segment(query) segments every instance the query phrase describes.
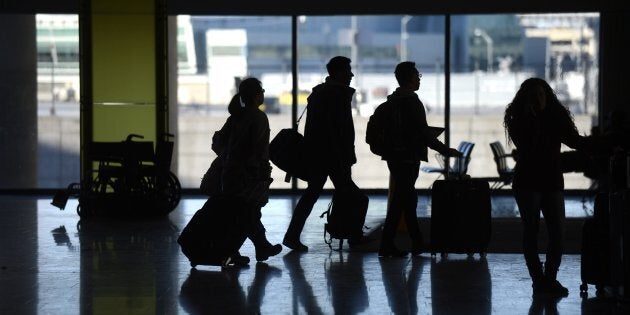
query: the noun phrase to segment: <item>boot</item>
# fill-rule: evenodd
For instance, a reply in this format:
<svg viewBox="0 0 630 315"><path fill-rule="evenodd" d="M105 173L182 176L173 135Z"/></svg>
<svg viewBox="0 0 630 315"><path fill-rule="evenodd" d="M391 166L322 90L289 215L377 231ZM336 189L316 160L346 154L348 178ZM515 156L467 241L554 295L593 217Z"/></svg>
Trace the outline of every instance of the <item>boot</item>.
<svg viewBox="0 0 630 315"><path fill-rule="evenodd" d="M255 247L256 257L257 261L260 262L267 260L270 256L274 256L280 253L282 249L282 245L278 244L273 245L269 244L268 246L257 246Z"/></svg>
<svg viewBox="0 0 630 315"><path fill-rule="evenodd" d="M282 249L282 245L278 244L272 245L266 238L264 231L262 231L251 237L252 242L254 243L256 255L256 260L259 262L267 260L270 256L274 256L280 253Z"/></svg>
<svg viewBox="0 0 630 315"><path fill-rule="evenodd" d="M291 249L297 251L301 251L305 252L308 251L308 247L302 243L300 241L299 237L300 236L296 237L290 236L288 233L284 236L282 244Z"/></svg>
<svg viewBox="0 0 630 315"><path fill-rule="evenodd" d="M567 288L565 287L556 279L558 270L555 268L547 268L547 266L545 263L544 281L549 295L556 297L564 297L568 296L569 292Z"/></svg>
<svg viewBox="0 0 630 315"><path fill-rule="evenodd" d="M241 252L237 252L232 258L232 262L237 266L244 267L249 265L250 260L248 256L244 256L239 253Z"/></svg>

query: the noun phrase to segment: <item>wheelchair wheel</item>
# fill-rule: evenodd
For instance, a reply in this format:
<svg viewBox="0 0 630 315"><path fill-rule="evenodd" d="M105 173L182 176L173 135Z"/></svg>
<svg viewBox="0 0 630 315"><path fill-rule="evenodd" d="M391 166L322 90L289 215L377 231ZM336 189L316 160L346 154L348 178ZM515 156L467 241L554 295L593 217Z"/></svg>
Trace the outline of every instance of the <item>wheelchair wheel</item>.
<svg viewBox="0 0 630 315"><path fill-rule="evenodd" d="M158 190L158 200L160 200L160 207L162 214L168 214L177 207L181 198L181 185L176 175L169 171L167 176L164 181L164 182Z"/></svg>
<svg viewBox="0 0 630 315"><path fill-rule="evenodd" d="M167 191L169 192L168 196L169 202L171 209L172 210L178 205L181 198L181 185L176 175L171 172L169 172Z"/></svg>

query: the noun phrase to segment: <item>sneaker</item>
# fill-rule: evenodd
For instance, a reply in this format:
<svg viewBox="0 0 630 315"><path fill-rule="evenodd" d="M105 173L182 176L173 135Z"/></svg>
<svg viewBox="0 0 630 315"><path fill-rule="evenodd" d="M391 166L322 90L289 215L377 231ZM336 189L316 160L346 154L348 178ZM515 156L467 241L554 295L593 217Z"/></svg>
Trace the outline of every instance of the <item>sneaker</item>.
<svg viewBox="0 0 630 315"><path fill-rule="evenodd" d="M274 256L278 254L282 251L282 245L278 244L274 245L272 245L261 249L257 248L255 249L256 253L256 260L259 262L267 260L270 256Z"/></svg>
<svg viewBox="0 0 630 315"><path fill-rule="evenodd" d="M248 256L243 256L238 253L236 255L232 257L232 263L237 266L242 266L240 267L248 266L250 259Z"/></svg>
<svg viewBox="0 0 630 315"><path fill-rule="evenodd" d="M560 297L567 297L569 294L569 290L565 287L557 280L553 279L555 280L549 280L546 284L548 292L550 295Z"/></svg>
<svg viewBox="0 0 630 315"><path fill-rule="evenodd" d="M305 252L308 251L308 247L302 243L301 243L299 239L292 239L285 237L284 238L282 244L290 249L297 251L301 251Z"/></svg>

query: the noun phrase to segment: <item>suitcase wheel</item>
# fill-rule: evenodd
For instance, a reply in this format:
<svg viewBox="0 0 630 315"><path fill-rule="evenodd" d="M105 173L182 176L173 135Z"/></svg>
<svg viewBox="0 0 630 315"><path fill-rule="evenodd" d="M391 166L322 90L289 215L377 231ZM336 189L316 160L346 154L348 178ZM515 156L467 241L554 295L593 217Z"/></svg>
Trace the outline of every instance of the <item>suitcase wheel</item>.
<svg viewBox="0 0 630 315"><path fill-rule="evenodd" d="M580 292L587 292L588 290L588 285L586 283L582 283L580 286Z"/></svg>

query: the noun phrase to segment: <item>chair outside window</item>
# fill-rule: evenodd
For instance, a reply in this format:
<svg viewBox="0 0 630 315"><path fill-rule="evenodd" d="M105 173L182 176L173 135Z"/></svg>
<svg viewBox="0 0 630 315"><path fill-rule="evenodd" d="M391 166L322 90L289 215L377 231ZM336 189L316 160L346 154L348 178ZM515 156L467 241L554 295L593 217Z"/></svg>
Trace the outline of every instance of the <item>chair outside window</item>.
<svg viewBox="0 0 630 315"><path fill-rule="evenodd" d="M468 167L471 157L471 153L473 149L475 144L471 142L463 141L458 145L457 150L462 153L462 156L453 159L453 163L449 163L448 170L448 176L459 176L467 174ZM434 156L438 162L440 166L439 167L427 165L428 166L421 166L421 171L428 173L441 173L440 177L445 175L447 170L444 156L438 153ZM448 160L450 161L450 157Z"/></svg>
<svg viewBox="0 0 630 315"><path fill-rule="evenodd" d="M507 185L511 185L513 180L514 175L514 171L510 164L509 159L514 159L513 154L505 152L504 148L501 142L496 141L489 144L492 151L498 174L498 177L488 178L486 179L490 182L493 182L490 189L499 189Z"/></svg>

